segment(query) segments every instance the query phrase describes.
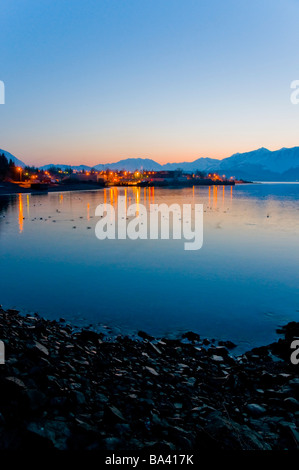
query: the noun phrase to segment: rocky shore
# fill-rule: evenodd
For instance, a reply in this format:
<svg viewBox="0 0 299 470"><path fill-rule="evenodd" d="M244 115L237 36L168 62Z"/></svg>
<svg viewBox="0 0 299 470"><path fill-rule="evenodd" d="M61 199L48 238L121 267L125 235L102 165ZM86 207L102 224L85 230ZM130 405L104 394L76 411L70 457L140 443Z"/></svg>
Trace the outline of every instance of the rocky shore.
<svg viewBox="0 0 299 470"><path fill-rule="evenodd" d="M37 316L21 316L17 311L0 309L0 338L5 344L5 364L0 364L0 450L62 449L79 450L186 452L213 450L290 450L299 448L299 365L293 365L290 360L292 339L299 336L299 323L290 323L279 332L285 337L270 345L254 349L239 357L232 357L231 349L234 345L228 341L217 345L190 332L183 341L166 339L155 340L143 332L139 332L140 341L121 336L114 340L87 329L76 331L63 321L49 321Z"/></svg>

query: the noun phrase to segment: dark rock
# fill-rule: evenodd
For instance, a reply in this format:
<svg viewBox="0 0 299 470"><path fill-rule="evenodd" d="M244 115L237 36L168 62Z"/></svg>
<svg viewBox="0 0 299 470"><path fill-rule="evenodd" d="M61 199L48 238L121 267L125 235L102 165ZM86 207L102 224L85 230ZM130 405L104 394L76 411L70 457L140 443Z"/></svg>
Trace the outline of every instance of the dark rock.
<svg viewBox="0 0 299 470"><path fill-rule="evenodd" d="M298 445L299 404L296 395L299 383L294 366L290 362L290 345L284 338L266 347L255 349L235 358L228 353L229 342L211 343L204 339L200 345L182 341L175 336L154 342L151 336L141 332L144 342L121 334L116 340L112 330L107 329L105 336L87 328L78 332L68 324L43 319L36 315L21 316L0 310L0 336L7 346L7 360L4 368L0 366L0 449L24 449L98 450L125 451L129 449L172 452L197 450L256 449L295 449ZM187 339L192 342L199 340L199 336L189 331ZM297 332L295 324L285 331L290 336Z"/></svg>
<svg viewBox="0 0 299 470"><path fill-rule="evenodd" d="M198 342L200 340L200 336L198 334L191 331L184 333L182 336L183 339L187 339L189 341L194 342Z"/></svg>
<svg viewBox="0 0 299 470"><path fill-rule="evenodd" d="M114 406L106 406L105 408L104 417L107 422L124 422L126 421L122 413L119 409Z"/></svg>
<svg viewBox="0 0 299 470"><path fill-rule="evenodd" d="M151 341L155 338L151 336L145 332L141 330L139 331L138 332L138 336L145 340Z"/></svg>
<svg viewBox="0 0 299 470"><path fill-rule="evenodd" d="M83 342L88 341L90 341L95 343L98 344L99 340L101 340L103 338L103 334L102 333L98 333L94 331L85 329L84 329L77 335Z"/></svg>
<svg viewBox="0 0 299 470"><path fill-rule="evenodd" d="M212 347L208 349L208 353L210 356L214 356L213 355L225 357L228 356L228 351L225 347L221 346L217 346L219 347Z"/></svg>
<svg viewBox="0 0 299 470"><path fill-rule="evenodd" d="M39 390L29 389L26 393L32 410L35 411L39 409L44 407L48 400L47 396Z"/></svg>
<svg viewBox="0 0 299 470"><path fill-rule="evenodd" d="M72 396L75 401L78 405L82 405L85 404L86 400L85 396L82 392L78 391L73 391L72 394Z"/></svg>
<svg viewBox="0 0 299 470"><path fill-rule="evenodd" d="M71 434L66 422L58 420L47 420L49 421L39 422L40 423L32 422L27 426L27 430L48 441L51 441L56 449L61 450L67 450L67 440Z"/></svg>
<svg viewBox="0 0 299 470"><path fill-rule="evenodd" d="M232 342L228 340L226 341L220 341L218 342L219 346L223 346L228 349L232 349L236 348L236 344L235 344Z"/></svg>
<svg viewBox="0 0 299 470"><path fill-rule="evenodd" d="M293 397L288 397L283 400L283 403L286 408L292 411L296 411L299 410L299 404L298 400L297 400Z"/></svg>
<svg viewBox="0 0 299 470"><path fill-rule="evenodd" d="M290 380L288 381L290 382L288 382L291 388L293 388L295 390L299 390L299 378L295 378Z"/></svg>
<svg viewBox="0 0 299 470"><path fill-rule="evenodd" d="M233 450L270 450L269 445L263 441L260 435L245 425L241 425L228 418L224 418L219 412L214 412L208 415L208 424L203 429L201 434L205 439L206 448L216 448L224 450L230 449Z"/></svg>
<svg viewBox="0 0 299 470"><path fill-rule="evenodd" d="M266 409L264 407L254 403L251 403L246 406L247 411L253 416L260 416L266 413Z"/></svg>

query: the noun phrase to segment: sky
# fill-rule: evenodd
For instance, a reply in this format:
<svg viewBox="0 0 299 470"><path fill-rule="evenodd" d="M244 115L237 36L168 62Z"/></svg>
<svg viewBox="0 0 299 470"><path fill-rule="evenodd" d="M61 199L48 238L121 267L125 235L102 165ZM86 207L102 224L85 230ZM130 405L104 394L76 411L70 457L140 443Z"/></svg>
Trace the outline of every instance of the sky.
<svg viewBox="0 0 299 470"><path fill-rule="evenodd" d="M291 82L299 79L299 0L35 0L1 0L0 80L5 83L5 104L0 106L0 148L7 150L28 164L41 165L50 163L95 165L127 158L150 158L160 163L190 161L201 157L224 158L236 153L265 147L271 150L299 145L299 105L290 104Z"/></svg>

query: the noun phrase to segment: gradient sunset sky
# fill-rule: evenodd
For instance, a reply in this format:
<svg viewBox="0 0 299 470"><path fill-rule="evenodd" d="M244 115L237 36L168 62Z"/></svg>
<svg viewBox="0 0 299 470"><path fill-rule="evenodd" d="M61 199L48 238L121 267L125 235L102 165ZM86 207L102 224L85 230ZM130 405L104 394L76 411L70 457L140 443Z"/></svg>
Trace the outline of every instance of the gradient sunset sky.
<svg viewBox="0 0 299 470"><path fill-rule="evenodd" d="M6 104L0 106L0 146L29 164L41 165L46 163L85 164L93 165L133 157L151 158L161 163L195 160L200 157L224 158L234 153L252 150L263 146L272 150L299 145L299 107L290 103L290 83L299 78L299 0L39 0L1 0L0 80L4 81L6 89Z"/></svg>

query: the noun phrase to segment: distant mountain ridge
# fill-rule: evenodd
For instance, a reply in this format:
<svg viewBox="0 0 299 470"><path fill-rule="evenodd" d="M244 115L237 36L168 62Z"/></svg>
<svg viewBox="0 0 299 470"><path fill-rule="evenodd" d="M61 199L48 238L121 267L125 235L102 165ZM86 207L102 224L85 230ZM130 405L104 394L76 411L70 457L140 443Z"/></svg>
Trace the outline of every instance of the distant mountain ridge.
<svg viewBox="0 0 299 470"><path fill-rule="evenodd" d="M151 159L135 158L128 158L128 159L117 161L119 162L104 164L99 164L94 167L97 170L102 171L107 169L116 170L134 171L137 170L148 170L159 171L163 169L163 165L160 164Z"/></svg>
<svg viewBox="0 0 299 470"><path fill-rule="evenodd" d="M137 170L151 170L155 171L168 170L175 170L179 168L186 172L204 171L205 172L217 172L226 176L259 181L263 180L268 181L296 181L299 177L299 146L292 148L283 148L279 150L273 151L263 148L248 152L235 154L222 160L209 158L200 158L192 162L169 163L162 165L150 159L132 158L121 160L115 163L107 164L101 164L94 166L99 171L107 169L132 171Z"/></svg>
<svg viewBox="0 0 299 470"><path fill-rule="evenodd" d="M9 152L2 149L0 149L0 154L4 154L8 161L12 160L14 162L16 166L19 166L23 168L27 165L22 161L20 160Z"/></svg>
<svg viewBox="0 0 299 470"><path fill-rule="evenodd" d="M279 150L273 151L263 148L248 152L235 154L222 160L209 158L200 158L192 162L187 162L160 164L151 159L143 158L133 158L123 159L117 162L95 165L93 168L99 171L110 169L130 171L141 170L155 171L180 169L186 172L204 171L205 172L215 172L226 175L228 177L233 176L237 178L258 181L294 181L299 180L299 147L283 148ZM63 170L70 167L75 170L90 170L92 167L87 165L74 166L62 164L48 164L40 167L40 169L46 170L53 166L59 167ZM14 161L16 165L24 167L25 163L18 159L8 152L0 149L6 156Z"/></svg>
<svg viewBox="0 0 299 470"><path fill-rule="evenodd" d="M90 166L86 165L81 165L75 166L63 164L48 164L39 167L40 170L48 170L53 167L59 168L63 171L65 171L67 169L71 168L74 170L80 171L85 170L90 170L91 168Z"/></svg>

